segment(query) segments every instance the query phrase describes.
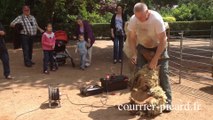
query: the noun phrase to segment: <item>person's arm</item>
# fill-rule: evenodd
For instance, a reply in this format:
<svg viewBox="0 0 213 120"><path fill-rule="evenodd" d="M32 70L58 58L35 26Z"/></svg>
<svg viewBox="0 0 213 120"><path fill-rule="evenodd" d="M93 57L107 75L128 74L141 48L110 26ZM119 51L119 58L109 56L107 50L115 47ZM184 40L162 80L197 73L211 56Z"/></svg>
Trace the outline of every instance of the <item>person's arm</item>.
<svg viewBox="0 0 213 120"><path fill-rule="evenodd" d="M114 14L113 17L112 16L110 26L111 30L110 28L111 32L111 37L114 38L115 37L114 32L114 25L115 23L114 18Z"/></svg>
<svg viewBox="0 0 213 120"><path fill-rule="evenodd" d="M75 50L75 53L78 53L79 50L78 45L79 47L79 42L77 42Z"/></svg>
<svg viewBox="0 0 213 120"><path fill-rule="evenodd" d="M37 29L42 33L44 32L44 30L38 26L37 25Z"/></svg>
<svg viewBox="0 0 213 120"><path fill-rule="evenodd" d="M159 46L158 44L157 50L153 58L150 63L149 67L152 69L155 69L157 66L159 58L160 60L161 55L165 49L166 47L167 41L166 32L161 32L163 33L158 34L158 37L157 35L159 42Z"/></svg>
<svg viewBox="0 0 213 120"><path fill-rule="evenodd" d="M89 38L87 43L86 41L86 46L88 49L91 45L91 40Z"/></svg>
<svg viewBox="0 0 213 120"><path fill-rule="evenodd" d="M56 39L55 34L53 40L53 45L57 44L56 43Z"/></svg>
<svg viewBox="0 0 213 120"><path fill-rule="evenodd" d="M0 30L0 36L4 36L6 33L4 31Z"/></svg>
<svg viewBox="0 0 213 120"><path fill-rule="evenodd" d="M10 23L10 27L15 27L16 24L21 22L21 19L19 15L18 17L17 17Z"/></svg>
<svg viewBox="0 0 213 120"><path fill-rule="evenodd" d="M91 47L93 42L94 42L93 33L93 31L91 26L87 21L85 24L85 28L87 32L88 39L87 43L88 42L90 46L88 47Z"/></svg>
<svg viewBox="0 0 213 120"><path fill-rule="evenodd" d="M45 31L41 28L39 26L34 16L33 18L34 20L38 30L42 33Z"/></svg>
<svg viewBox="0 0 213 120"><path fill-rule="evenodd" d="M131 62L134 64L136 64L137 56L136 43L136 38L137 40L135 31L130 31L129 34L129 39L131 39L127 42L129 42L129 46L130 50L131 51L133 56L132 55Z"/></svg>
<svg viewBox="0 0 213 120"><path fill-rule="evenodd" d="M3 36L7 33L5 33L3 25L0 23L0 36Z"/></svg>
<svg viewBox="0 0 213 120"><path fill-rule="evenodd" d="M55 47L56 42L56 38L54 34L52 45L53 50Z"/></svg>
<svg viewBox="0 0 213 120"><path fill-rule="evenodd" d="M149 66L151 69L155 69L157 67L158 61L160 58L164 50L166 49L167 43L166 29L164 24L163 19L158 19L160 20L156 21L157 22L153 24L155 25L155 30L157 34L157 38L159 42L156 52L154 56L149 65Z"/></svg>
<svg viewBox="0 0 213 120"><path fill-rule="evenodd" d="M129 37L129 42L128 40L129 44L129 48L133 56L132 55L131 62L134 64L136 64L137 56L137 52L136 47L137 43L136 28L136 22L134 17L132 17L129 22L129 24L127 28L129 31L129 35L128 33Z"/></svg>
<svg viewBox="0 0 213 120"><path fill-rule="evenodd" d="M161 32L163 33L158 34L159 44L155 55L154 58L159 59L160 59L161 55L165 49L166 48L167 40L166 32Z"/></svg>

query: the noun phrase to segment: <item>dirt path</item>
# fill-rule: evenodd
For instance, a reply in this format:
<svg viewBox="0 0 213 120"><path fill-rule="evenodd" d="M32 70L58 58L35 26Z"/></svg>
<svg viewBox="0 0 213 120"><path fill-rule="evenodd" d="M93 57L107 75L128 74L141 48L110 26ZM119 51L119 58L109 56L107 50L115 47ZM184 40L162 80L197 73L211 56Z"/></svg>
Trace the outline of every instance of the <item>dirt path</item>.
<svg viewBox="0 0 213 120"><path fill-rule="evenodd" d="M74 68L69 63L66 65L61 67L57 72L53 72L49 75L42 75L42 52L39 48L34 50L34 60L37 64L32 68L23 68L22 51L18 50L17 51L9 50L10 55L11 67L13 75L16 77L15 80L9 81L0 78L0 120L13 120L20 114L33 110L36 110L20 116L17 120L139 120L139 116L131 116L127 111L119 111L114 108L101 107L97 108L86 107L83 105L75 105L70 102L78 104L84 104L102 106L100 100L103 100L103 95L100 95L88 97L81 97L79 94L79 88L86 84L90 84L99 83L99 79L109 73L119 73L120 64L112 64L112 41L97 41L94 48L93 57L93 65L85 71L78 70L78 67ZM208 82L208 85L204 85L199 83L195 83L190 81L184 81L183 85L190 85L195 88L187 91L178 89L186 87L173 84L173 105L176 106L185 105L189 103L193 106L192 104L196 104L199 106L199 110L174 110L170 113L160 115L155 118L157 120L213 120L212 112L213 114L212 95L212 88L209 89L210 93L202 92L202 95L196 97L196 91L192 90L208 86L213 86L212 82ZM58 85L62 94L61 99L62 108L50 109L47 106L47 102L43 103L48 99L48 93L47 88L48 84L58 84ZM122 91L116 91L114 95L109 94L108 97L107 105L117 105L128 102L129 93L127 89ZM74 48L70 46L68 48L78 64L79 61L78 56L74 52ZM125 60L124 74L128 74L128 69L127 60ZM209 101L201 98L206 96L210 97ZM0 63L0 69L2 73L2 66ZM171 79L176 80L175 76ZM194 94L190 94L190 92L194 92ZM67 95L69 97L68 101Z"/></svg>

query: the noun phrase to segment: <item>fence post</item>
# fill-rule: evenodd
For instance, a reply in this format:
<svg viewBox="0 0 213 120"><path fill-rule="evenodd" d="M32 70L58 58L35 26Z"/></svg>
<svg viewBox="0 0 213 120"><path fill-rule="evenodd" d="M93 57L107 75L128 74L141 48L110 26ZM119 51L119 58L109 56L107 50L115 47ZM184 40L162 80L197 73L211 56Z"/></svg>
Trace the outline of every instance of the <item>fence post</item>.
<svg viewBox="0 0 213 120"><path fill-rule="evenodd" d="M181 36L180 43L180 62L179 75L179 84L181 84L182 74L182 64L183 54L182 56L183 50L183 39L184 31L182 31L178 34Z"/></svg>
<svg viewBox="0 0 213 120"><path fill-rule="evenodd" d="M170 29L169 27L167 31L167 35L168 47L168 54L170 54L170 36L171 32L170 34Z"/></svg>
<svg viewBox="0 0 213 120"><path fill-rule="evenodd" d="M211 33L210 46L213 52L213 26L211 26ZM213 64L213 53L212 51L212 56L211 60L212 66ZM213 66L212 67L212 79L213 77Z"/></svg>

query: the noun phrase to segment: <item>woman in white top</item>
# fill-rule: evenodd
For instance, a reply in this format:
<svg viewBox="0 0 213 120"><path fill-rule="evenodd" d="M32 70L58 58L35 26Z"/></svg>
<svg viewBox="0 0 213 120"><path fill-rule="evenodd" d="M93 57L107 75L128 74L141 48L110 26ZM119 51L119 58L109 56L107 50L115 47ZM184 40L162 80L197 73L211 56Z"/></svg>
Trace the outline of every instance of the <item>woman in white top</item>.
<svg viewBox="0 0 213 120"><path fill-rule="evenodd" d="M126 20L127 22L127 17L124 15L122 6L121 5L117 5L115 14L113 16L111 20L111 34L114 44L114 55L113 60L114 58L114 63L121 62L122 62L122 52L123 46L125 35L124 27L125 25Z"/></svg>

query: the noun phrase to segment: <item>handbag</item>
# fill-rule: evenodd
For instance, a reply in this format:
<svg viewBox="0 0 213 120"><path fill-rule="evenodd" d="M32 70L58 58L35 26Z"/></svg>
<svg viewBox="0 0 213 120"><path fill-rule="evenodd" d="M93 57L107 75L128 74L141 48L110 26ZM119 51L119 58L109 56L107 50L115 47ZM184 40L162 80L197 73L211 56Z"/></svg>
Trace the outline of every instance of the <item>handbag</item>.
<svg viewBox="0 0 213 120"><path fill-rule="evenodd" d="M122 29L118 29L116 28L115 34L118 36L124 36L123 31Z"/></svg>

